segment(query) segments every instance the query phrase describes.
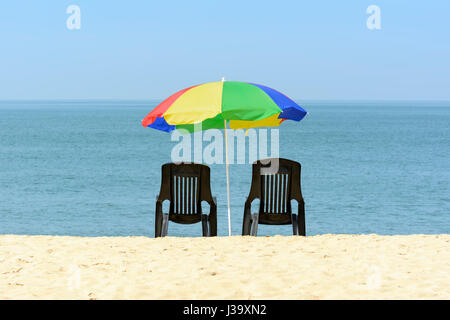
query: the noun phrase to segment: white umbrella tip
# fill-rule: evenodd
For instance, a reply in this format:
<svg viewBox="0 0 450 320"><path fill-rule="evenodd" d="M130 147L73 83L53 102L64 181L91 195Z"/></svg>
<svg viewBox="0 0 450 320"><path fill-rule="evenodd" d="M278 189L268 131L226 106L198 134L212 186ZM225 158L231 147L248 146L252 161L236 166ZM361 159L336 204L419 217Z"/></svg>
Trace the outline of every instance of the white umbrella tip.
<svg viewBox="0 0 450 320"><path fill-rule="evenodd" d="M222 82L226 81L224 76L223 78L222 76L222 81L221 79Z"/></svg>

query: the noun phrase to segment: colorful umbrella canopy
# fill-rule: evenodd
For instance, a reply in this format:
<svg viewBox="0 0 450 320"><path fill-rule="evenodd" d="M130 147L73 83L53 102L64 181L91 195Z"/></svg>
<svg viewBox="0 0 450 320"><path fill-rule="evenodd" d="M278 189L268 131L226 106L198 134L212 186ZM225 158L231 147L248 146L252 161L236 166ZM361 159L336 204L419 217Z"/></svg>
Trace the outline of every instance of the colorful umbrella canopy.
<svg viewBox="0 0 450 320"><path fill-rule="evenodd" d="M194 124L202 123L202 130L214 128L221 129L225 127L225 120L229 122L230 128L234 129L260 127L272 127L280 125L283 120L291 120L299 121L306 115L306 111L285 95L275 90L265 86L251 83L232 81L218 81L197 85L182 90L172 95L161 103L141 121L143 126L169 132L176 129L185 129L191 132L195 130Z"/></svg>

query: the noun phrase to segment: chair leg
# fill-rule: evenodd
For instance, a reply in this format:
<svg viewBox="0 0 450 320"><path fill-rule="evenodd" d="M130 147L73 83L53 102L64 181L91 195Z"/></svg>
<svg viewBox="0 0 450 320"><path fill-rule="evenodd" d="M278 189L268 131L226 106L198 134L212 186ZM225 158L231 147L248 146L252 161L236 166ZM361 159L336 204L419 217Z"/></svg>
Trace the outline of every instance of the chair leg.
<svg viewBox="0 0 450 320"><path fill-rule="evenodd" d="M167 236L168 231L169 215L170 214L163 214L162 228L161 237L163 237Z"/></svg>
<svg viewBox="0 0 450 320"><path fill-rule="evenodd" d="M161 237L162 233L163 216L162 213L158 212L157 211L155 218L155 237Z"/></svg>
<svg viewBox="0 0 450 320"><path fill-rule="evenodd" d="M211 212L208 217L209 229L209 236L217 236L217 217L216 212Z"/></svg>
<svg viewBox="0 0 450 320"><path fill-rule="evenodd" d="M306 236L305 220L305 216L303 215L299 215L298 220L298 234L302 236Z"/></svg>
<svg viewBox="0 0 450 320"><path fill-rule="evenodd" d="M257 232L259 219L259 214L257 213L255 214L253 214L252 217L251 227L250 234L253 236L257 236Z"/></svg>
<svg viewBox="0 0 450 320"><path fill-rule="evenodd" d="M156 196L155 216L155 237L161 237L162 219L162 213L163 215L162 208L162 202L160 201L158 201L159 195Z"/></svg>
<svg viewBox="0 0 450 320"><path fill-rule="evenodd" d="M293 235L299 235L298 223L297 216L296 214L291 214L291 218L293 230Z"/></svg>
<svg viewBox="0 0 450 320"><path fill-rule="evenodd" d="M304 202L301 202L303 203L299 204L298 221L298 225L299 235L306 236L305 216L305 214Z"/></svg>
<svg viewBox="0 0 450 320"><path fill-rule="evenodd" d="M246 215L244 215L244 219L243 224L242 233L243 237L245 235L250 235L251 233L252 218L250 214Z"/></svg>
<svg viewBox="0 0 450 320"><path fill-rule="evenodd" d="M208 220L207 215L203 214L201 216L202 229L202 233L204 237L208 237L209 236L208 227Z"/></svg>
<svg viewBox="0 0 450 320"><path fill-rule="evenodd" d="M243 222L242 233L243 236L252 234L251 233L251 231L252 217L249 209L245 209L244 212Z"/></svg>

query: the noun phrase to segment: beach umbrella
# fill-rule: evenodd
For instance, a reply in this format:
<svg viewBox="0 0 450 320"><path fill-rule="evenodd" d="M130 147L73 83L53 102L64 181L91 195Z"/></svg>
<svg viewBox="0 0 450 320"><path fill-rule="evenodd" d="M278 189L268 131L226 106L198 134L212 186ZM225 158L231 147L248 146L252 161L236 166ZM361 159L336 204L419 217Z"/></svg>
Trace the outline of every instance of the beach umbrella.
<svg viewBox="0 0 450 320"><path fill-rule="evenodd" d="M231 233L229 171L227 141L227 123L231 129L246 129L258 127L273 127L278 126L285 120L301 121L307 112L291 99L278 91L262 85L247 82L229 81L222 81L200 84L178 91L166 99L153 109L142 121L142 126L169 132L179 129L183 129L193 133L198 127L202 130L213 129L225 129L226 170L227 186L228 223L229 236Z"/></svg>

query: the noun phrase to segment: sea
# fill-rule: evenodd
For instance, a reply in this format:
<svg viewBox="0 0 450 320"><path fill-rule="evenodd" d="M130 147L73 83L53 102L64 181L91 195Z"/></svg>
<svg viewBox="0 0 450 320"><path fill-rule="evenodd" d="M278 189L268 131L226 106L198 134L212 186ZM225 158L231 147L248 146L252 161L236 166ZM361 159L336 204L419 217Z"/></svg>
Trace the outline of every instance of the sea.
<svg viewBox="0 0 450 320"><path fill-rule="evenodd" d="M155 200L160 188L162 164L170 162L173 150L178 143L171 134L142 126L140 121L160 102L155 100L142 101L108 100L42 100L38 101L0 101L0 234L92 236L154 236ZM441 234L450 232L450 102L440 101L297 101L309 112L301 122L286 121L278 128L279 156L300 162L302 166L301 186L306 205L306 232L308 236L327 234L378 234L382 235ZM241 234L245 200L251 185L251 165L247 159L242 164L230 163L231 227L233 236ZM218 236L228 236L226 166L222 163L210 164L212 192L218 203ZM180 225L170 222L168 236L192 237L201 236L201 224ZM292 235L292 227L259 225L258 236ZM257 212L257 203L252 210ZM203 211L209 212L206 204Z"/></svg>

